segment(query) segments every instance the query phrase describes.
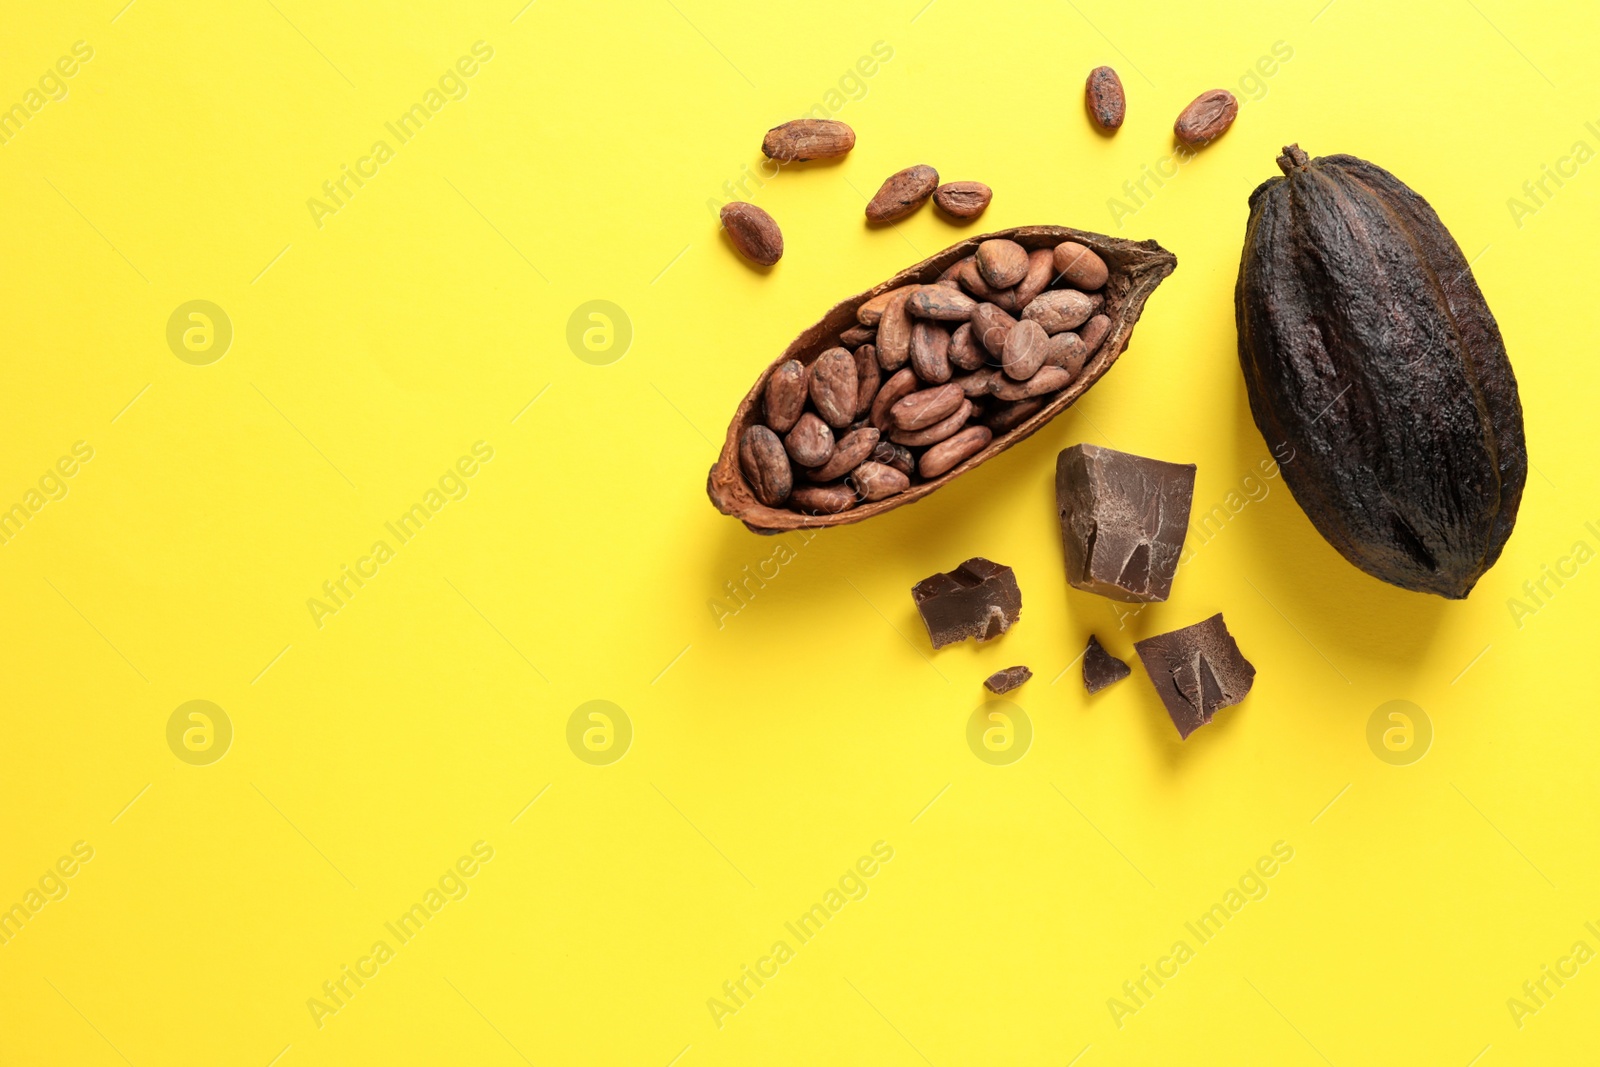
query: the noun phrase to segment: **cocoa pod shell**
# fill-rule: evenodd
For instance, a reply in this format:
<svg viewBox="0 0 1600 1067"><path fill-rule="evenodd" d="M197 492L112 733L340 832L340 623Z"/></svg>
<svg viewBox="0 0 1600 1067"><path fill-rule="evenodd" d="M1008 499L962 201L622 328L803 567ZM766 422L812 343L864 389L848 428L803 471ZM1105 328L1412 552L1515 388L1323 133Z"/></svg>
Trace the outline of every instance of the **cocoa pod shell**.
<svg viewBox="0 0 1600 1067"><path fill-rule="evenodd" d="M758 377L735 409L721 452L708 477L707 490L713 505L758 532L775 533L790 529L835 526L861 521L919 500L1033 434L1066 409L1106 373L1120 357L1151 293L1176 267L1176 257L1153 241L1132 241L1061 226L1024 226L967 238L921 262L908 267L865 292L845 299L800 333ZM959 260L974 254L979 243L990 238L1008 238L1030 251L1072 241L1085 245L1105 261L1111 274L1105 286L1103 311L1113 324L1098 352L1066 387L1048 397L1048 403L1007 432L998 435L944 473L907 486L903 490L832 515L806 514L759 500L739 467L739 444L746 430L760 422L760 402L768 377L781 364L793 358L808 366L836 342L838 334L856 322L857 309L872 298L903 285L929 284ZM881 364L885 326L880 322L877 342ZM882 431L888 427L874 418L871 423ZM880 394L895 380L892 376L880 389Z"/></svg>
<svg viewBox="0 0 1600 1067"><path fill-rule="evenodd" d="M1250 195L1250 215L1235 296L1239 354L1253 418L1277 460L1290 491L1322 536L1356 566L1391 585L1461 599L1500 555L1515 521L1528 470L1518 386L1497 325L1457 243L1426 201L1388 171L1350 155L1311 158L1291 145L1277 161L1285 175L1265 182Z"/></svg>

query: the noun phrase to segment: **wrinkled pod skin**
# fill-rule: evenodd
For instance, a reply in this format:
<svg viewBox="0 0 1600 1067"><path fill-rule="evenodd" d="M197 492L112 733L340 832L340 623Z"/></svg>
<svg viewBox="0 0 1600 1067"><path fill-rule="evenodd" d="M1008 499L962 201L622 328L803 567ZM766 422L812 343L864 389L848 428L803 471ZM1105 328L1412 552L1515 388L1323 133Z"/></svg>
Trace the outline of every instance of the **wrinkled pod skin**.
<svg viewBox="0 0 1600 1067"><path fill-rule="evenodd" d="M1453 599L1463 599L1499 556L1512 529L1526 478L1527 463L1518 388L1499 330L1458 245L1428 203L1391 173L1349 154L1310 159L1294 144L1277 160L1284 174L1255 189L1236 291L1239 354L1254 420L1281 464L1287 486L1318 530L1348 561L1384 582Z"/></svg>

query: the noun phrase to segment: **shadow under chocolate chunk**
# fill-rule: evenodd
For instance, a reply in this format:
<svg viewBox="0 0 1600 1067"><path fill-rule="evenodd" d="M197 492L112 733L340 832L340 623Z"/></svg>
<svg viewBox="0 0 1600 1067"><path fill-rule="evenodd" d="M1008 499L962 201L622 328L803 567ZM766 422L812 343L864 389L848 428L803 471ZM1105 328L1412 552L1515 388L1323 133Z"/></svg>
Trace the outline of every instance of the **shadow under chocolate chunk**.
<svg viewBox="0 0 1600 1067"><path fill-rule="evenodd" d="M1073 587L1122 601L1149 602L1168 599L1188 525L1196 465L1170 463L1082 443L1058 454L1056 492L1068 581Z"/></svg>
<svg viewBox="0 0 1600 1067"><path fill-rule="evenodd" d="M975 556L950 572L932 575L913 586L912 595L935 649L970 638L987 641L1006 631L1020 617L1021 595L1012 568Z"/></svg>
<svg viewBox="0 0 1600 1067"><path fill-rule="evenodd" d="M1217 710L1241 702L1252 687L1256 669L1241 653L1236 642L1227 629L1221 612L1197 624L1136 642L1135 647L1151 681L1183 739L1211 720Z"/></svg>
<svg viewBox="0 0 1600 1067"><path fill-rule="evenodd" d="M1131 675L1131 670L1125 662L1109 654L1098 641L1097 636L1091 635L1082 660L1083 681L1086 689L1091 695Z"/></svg>

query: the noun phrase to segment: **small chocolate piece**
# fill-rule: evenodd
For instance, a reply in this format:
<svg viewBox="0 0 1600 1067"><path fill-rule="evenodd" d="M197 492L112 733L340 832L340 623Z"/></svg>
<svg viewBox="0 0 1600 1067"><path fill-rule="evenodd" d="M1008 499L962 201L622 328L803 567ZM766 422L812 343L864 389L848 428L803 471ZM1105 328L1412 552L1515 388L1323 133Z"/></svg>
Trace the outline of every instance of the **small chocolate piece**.
<svg viewBox="0 0 1600 1067"><path fill-rule="evenodd" d="M912 595L935 649L970 638L987 641L1005 632L1021 616L1021 595L1012 568L975 556L950 572L931 575L912 588Z"/></svg>
<svg viewBox="0 0 1600 1067"><path fill-rule="evenodd" d="M1256 672L1252 664L1243 657L1233 636L1228 632L1221 612L1199 623L1134 643L1151 681L1183 739L1208 722L1219 709L1239 703L1250 692Z"/></svg>
<svg viewBox="0 0 1600 1067"><path fill-rule="evenodd" d="M1091 635L1082 659L1083 682L1086 689L1091 695L1131 675L1131 670L1125 662L1110 655L1099 642L1095 635Z"/></svg>
<svg viewBox="0 0 1600 1067"><path fill-rule="evenodd" d="M1168 598L1188 525L1196 467L1192 464L1174 464L1082 443L1059 453L1055 487L1069 585L1116 600L1139 602L1163 601Z"/></svg>
<svg viewBox="0 0 1600 1067"><path fill-rule="evenodd" d="M1017 665L997 671L986 679L983 684L991 692L997 694L1003 694L1016 689L1032 677L1032 671L1025 665Z"/></svg>

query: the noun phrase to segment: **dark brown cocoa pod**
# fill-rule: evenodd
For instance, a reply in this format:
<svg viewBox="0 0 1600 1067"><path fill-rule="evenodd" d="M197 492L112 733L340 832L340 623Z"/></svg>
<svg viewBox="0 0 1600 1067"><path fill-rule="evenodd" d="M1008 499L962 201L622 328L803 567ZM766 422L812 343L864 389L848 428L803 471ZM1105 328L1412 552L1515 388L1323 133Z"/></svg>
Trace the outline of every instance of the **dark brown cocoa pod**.
<svg viewBox="0 0 1600 1067"><path fill-rule="evenodd" d="M1253 416L1281 468L1287 485L1320 533L1354 565L1388 583L1453 599L1462 599L1499 556L1514 524L1528 469L1518 388L1498 327L1459 247L1426 200L1384 169L1347 154L1311 159L1293 144L1277 160L1284 173L1255 189L1236 291L1239 354Z"/></svg>
<svg viewBox="0 0 1600 1067"><path fill-rule="evenodd" d="M1097 125L1108 131L1114 131L1122 125L1125 115L1125 94L1119 77L1111 66L1100 66L1091 71L1086 82L1086 100L1088 108Z"/></svg>

